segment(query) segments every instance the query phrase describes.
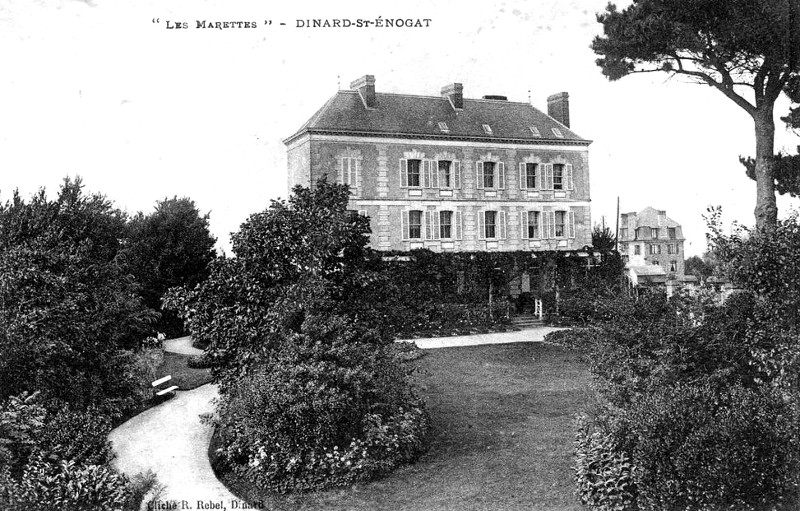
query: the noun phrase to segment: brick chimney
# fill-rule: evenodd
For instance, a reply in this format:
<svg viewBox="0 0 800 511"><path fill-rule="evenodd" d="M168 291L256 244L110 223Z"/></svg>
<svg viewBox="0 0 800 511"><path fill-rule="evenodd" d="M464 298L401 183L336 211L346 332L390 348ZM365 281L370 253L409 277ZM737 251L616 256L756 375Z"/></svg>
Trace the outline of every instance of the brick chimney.
<svg viewBox="0 0 800 511"><path fill-rule="evenodd" d="M548 115L558 121L566 127L570 127L569 106L569 94L566 92L562 92L549 96L547 100L548 104Z"/></svg>
<svg viewBox="0 0 800 511"><path fill-rule="evenodd" d="M658 210L658 219L659 225L667 224L666 223L666 211L664 210Z"/></svg>
<svg viewBox="0 0 800 511"><path fill-rule="evenodd" d="M442 96L448 98L452 106L456 110L463 110L463 87L461 83L452 83L442 88L441 92Z"/></svg>
<svg viewBox="0 0 800 511"><path fill-rule="evenodd" d="M354 81L350 84L350 88L358 91L364 105L368 108L376 108L377 106L375 90L375 77L372 75L366 75Z"/></svg>

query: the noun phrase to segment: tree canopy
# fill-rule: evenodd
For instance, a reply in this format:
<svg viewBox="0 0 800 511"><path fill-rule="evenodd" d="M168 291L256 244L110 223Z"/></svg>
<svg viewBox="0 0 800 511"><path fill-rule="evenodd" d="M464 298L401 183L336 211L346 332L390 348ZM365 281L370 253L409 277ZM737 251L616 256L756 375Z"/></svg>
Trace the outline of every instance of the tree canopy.
<svg viewBox="0 0 800 511"><path fill-rule="evenodd" d="M42 190L26 201L16 191L8 202L0 203L0 399L19 392L39 390L47 397L59 399L80 408L129 398L132 390L126 387L126 362L120 351L138 347L150 331L157 315L141 302L133 279L126 271L120 253L125 231L126 216L101 194L85 194L80 180L66 179L53 201Z"/></svg>
<svg viewBox="0 0 800 511"><path fill-rule="evenodd" d="M600 57L596 62L611 81L631 74L661 72L689 77L694 81L714 87L753 118L756 135L756 153L754 175L757 183L756 220L759 227L774 227L777 221L777 208L775 200L774 145L774 103L783 92L793 101L798 102L800 62L800 3L795 0L634 0L633 4L620 11L612 3L598 18L604 29L604 35L594 39L592 48ZM788 123L797 122L798 112L795 107L785 119Z"/></svg>
<svg viewBox="0 0 800 511"><path fill-rule="evenodd" d="M173 337L182 334L182 321L171 311L161 309L161 299L168 288L176 286L194 287L208 275L208 266L216 256L214 248L216 240L211 234L209 228L209 214L202 215L192 199L172 197L156 202L155 211L147 215L140 212L129 221L128 238L125 251L128 267L140 285L140 293L147 306L162 313L158 328Z"/></svg>

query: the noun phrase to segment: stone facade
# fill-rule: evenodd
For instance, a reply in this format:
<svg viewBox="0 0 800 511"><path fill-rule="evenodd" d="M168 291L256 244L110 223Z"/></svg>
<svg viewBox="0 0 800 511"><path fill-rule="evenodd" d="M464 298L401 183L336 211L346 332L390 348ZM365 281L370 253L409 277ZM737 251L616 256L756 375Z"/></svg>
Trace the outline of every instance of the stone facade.
<svg viewBox="0 0 800 511"><path fill-rule="evenodd" d="M314 119L286 142L288 148L289 188L298 185L309 186L321 177L350 185L352 196L350 207L371 218L371 246L381 250L406 251L422 247L435 251L532 250L579 250L591 244L591 223L588 155L588 141L577 138L563 124L559 126L576 140L553 140L554 136L525 139L480 137L454 134L411 135L400 132L385 134L373 128L357 134L328 128L315 129ZM461 109L480 108L491 113L494 106L500 109L533 107L522 103L511 104L504 100L467 100L460 97L444 106L461 105ZM362 97L367 114L374 113L394 99L373 92ZM477 121L502 126L506 118ZM459 118L447 119L447 123L458 127ZM414 96L407 96L403 101L413 101Z"/></svg>

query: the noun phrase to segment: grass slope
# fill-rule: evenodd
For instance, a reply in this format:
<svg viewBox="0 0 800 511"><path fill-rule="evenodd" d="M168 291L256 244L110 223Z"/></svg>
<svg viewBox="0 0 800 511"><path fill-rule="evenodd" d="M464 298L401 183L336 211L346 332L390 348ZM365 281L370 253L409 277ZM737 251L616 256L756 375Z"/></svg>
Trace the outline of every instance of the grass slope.
<svg viewBox="0 0 800 511"><path fill-rule="evenodd" d="M267 509L290 510L483 510L582 509L573 496L572 464L573 416L589 404L591 393L589 389L590 376L574 355L547 344L508 344L431 350L427 356L412 363L419 369L417 379L423 390L433 422L430 451L416 464L401 469L381 480L344 489L300 495L277 496L265 494L239 481L222 480L237 494L251 502L262 503Z"/></svg>
<svg viewBox="0 0 800 511"><path fill-rule="evenodd" d="M158 378L171 374L172 380L168 383L171 385L176 385L182 390L191 390L207 383L211 382L211 376L210 369L200 368L192 368L187 365L192 356L177 353L165 352L163 361L157 370Z"/></svg>

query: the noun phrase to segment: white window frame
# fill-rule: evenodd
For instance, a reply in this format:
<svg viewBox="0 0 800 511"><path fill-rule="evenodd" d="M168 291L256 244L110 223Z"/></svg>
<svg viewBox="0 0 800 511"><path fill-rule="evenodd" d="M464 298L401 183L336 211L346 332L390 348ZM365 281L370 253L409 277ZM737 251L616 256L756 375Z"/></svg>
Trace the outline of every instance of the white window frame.
<svg viewBox="0 0 800 511"><path fill-rule="evenodd" d="M461 162L457 160L442 159L440 160L434 160L434 167L436 168L438 183L440 189L461 189ZM443 172L440 166L442 162L450 162L450 185L444 185Z"/></svg>
<svg viewBox="0 0 800 511"><path fill-rule="evenodd" d="M542 221L544 215L541 210L527 210L521 212L521 219L520 223L521 227L521 238L524 239L535 240L542 239L543 230ZM534 237L530 235L531 220L532 216L536 218Z"/></svg>
<svg viewBox="0 0 800 511"><path fill-rule="evenodd" d="M497 160L480 160L476 162L476 188L482 190L504 190L506 186L505 162ZM484 180L486 163L490 163L493 164L493 182L491 187L487 187Z"/></svg>
<svg viewBox="0 0 800 511"><path fill-rule="evenodd" d="M541 187L541 172L542 164L535 162L520 162L518 168L519 168L520 182L520 190L539 190ZM528 165L532 165L534 169L533 181L534 187L529 186L528 179Z"/></svg>
<svg viewBox="0 0 800 511"><path fill-rule="evenodd" d="M478 227L479 233L479 239L490 241L505 240L507 236L507 216L506 211L491 209L490 210L481 210L478 215L479 219L479 223ZM495 227L494 236L490 237L487 234L487 226L486 219L488 213L495 213Z"/></svg>
<svg viewBox="0 0 800 511"><path fill-rule="evenodd" d="M423 241L425 238L425 211L417 209L411 209L409 210L405 210L401 212L401 239L404 241ZM412 212L420 212L420 237L411 237L410 227L411 229L410 218Z"/></svg>

